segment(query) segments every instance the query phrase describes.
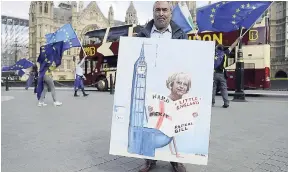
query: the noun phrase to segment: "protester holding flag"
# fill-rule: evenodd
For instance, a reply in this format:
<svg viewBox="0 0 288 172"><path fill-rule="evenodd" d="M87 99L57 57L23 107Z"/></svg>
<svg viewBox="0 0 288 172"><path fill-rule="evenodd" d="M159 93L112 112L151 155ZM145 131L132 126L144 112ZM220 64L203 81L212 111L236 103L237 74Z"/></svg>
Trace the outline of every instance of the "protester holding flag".
<svg viewBox="0 0 288 172"><path fill-rule="evenodd" d="M221 94L224 102L223 108L228 108L229 106L228 94L227 85L227 79L225 67L227 67L228 62L227 57L235 47L242 38L242 36L241 36L226 50L225 50L223 45L221 44L216 45L215 51L214 66L213 88L212 99L212 106L214 106L215 102L215 98L217 87L217 86L221 86L220 87Z"/></svg>
<svg viewBox="0 0 288 172"><path fill-rule="evenodd" d="M37 61L40 65L38 81L37 92L37 97L39 101L38 106L44 106L48 105L44 103L44 99L47 91L50 90L52 94L53 101L55 106L59 106L63 104L62 103L58 101L57 102L55 88L53 79L52 78L52 71L56 69L61 63L63 50L63 42L57 42L59 43L48 44L44 46L41 46L40 51L40 53Z"/></svg>
<svg viewBox="0 0 288 172"><path fill-rule="evenodd" d="M85 61L85 58L88 56L86 56L80 61L79 61L76 67L75 78L74 84L74 88L75 92L74 93L74 97L78 97L80 95L77 95L77 91L80 89L81 89L84 97L89 95L90 94L86 94L84 90L83 78L84 79L86 79L83 73L83 70L81 66L82 66Z"/></svg>

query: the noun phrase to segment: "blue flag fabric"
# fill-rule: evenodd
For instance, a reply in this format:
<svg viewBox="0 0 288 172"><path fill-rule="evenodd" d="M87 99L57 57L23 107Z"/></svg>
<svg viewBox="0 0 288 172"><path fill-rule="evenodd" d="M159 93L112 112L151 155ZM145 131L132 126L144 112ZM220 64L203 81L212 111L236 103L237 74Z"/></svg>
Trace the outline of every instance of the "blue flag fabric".
<svg viewBox="0 0 288 172"><path fill-rule="evenodd" d="M63 51L64 51L73 47L81 47L81 45L79 40L76 36L76 38L74 38L66 40L63 41ZM52 39L53 35L53 33L50 33L46 35L46 38L48 44L48 40Z"/></svg>
<svg viewBox="0 0 288 172"><path fill-rule="evenodd" d="M197 12L197 16L196 20L199 32L208 31L213 31L218 32L219 30L213 27L214 19L216 12L220 7L226 3L227 2L219 2L217 3L216 3L209 5L203 7L198 9Z"/></svg>
<svg viewBox="0 0 288 172"><path fill-rule="evenodd" d="M40 65L39 74L39 76L43 76L50 65L51 65L54 61L57 68L60 64L61 65L63 50L63 42L58 42L53 44L49 44L40 47L40 53L38 57L37 61Z"/></svg>
<svg viewBox="0 0 288 172"><path fill-rule="evenodd" d="M63 42L59 42L52 44L48 44L44 46L40 47L40 53L38 58L37 61L40 65L39 73L37 91L36 89L38 101L39 100L43 91L44 87L44 76L49 67L51 66L53 62L55 63L56 67L60 65L61 64L63 49Z"/></svg>
<svg viewBox="0 0 288 172"><path fill-rule="evenodd" d="M72 24L66 24L60 28L54 33L52 33L45 35L47 44L55 43L58 42L62 42L62 40L64 44L63 47L63 51L64 51L73 47L80 47L81 45L79 40L74 30L71 25Z"/></svg>
<svg viewBox="0 0 288 172"><path fill-rule="evenodd" d="M186 4L187 3L182 4L178 3L173 10L172 15L172 20L186 33L187 33L193 30L194 24L193 25L193 20L190 13L188 8Z"/></svg>
<svg viewBox="0 0 288 172"><path fill-rule="evenodd" d="M17 71L17 75L21 77L26 73L21 69L22 70L19 70Z"/></svg>
<svg viewBox="0 0 288 172"><path fill-rule="evenodd" d="M22 59L21 59L14 64L15 65L10 66L2 67L2 71L16 70L20 70L29 68L33 66L33 62L30 61L24 58Z"/></svg>
<svg viewBox="0 0 288 172"><path fill-rule="evenodd" d="M33 62L30 61L24 58L22 59L21 59L14 64L15 65L2 67L2 71L13 71L13 70L17 71L17 75L21 77L25 74L24 70L22 69L26 69L29 68L33 66Z"/></svg>
<svg viewBox="0 0 288 172"><path fill-rule="evenodd" d="M269 7L271 5L272 1L229 1L231 2L227 2L223 5L218 8L215 13L214 22L212 26L216 29L224 32L228 32L240 29L242 27L249 29Z"/></svg>

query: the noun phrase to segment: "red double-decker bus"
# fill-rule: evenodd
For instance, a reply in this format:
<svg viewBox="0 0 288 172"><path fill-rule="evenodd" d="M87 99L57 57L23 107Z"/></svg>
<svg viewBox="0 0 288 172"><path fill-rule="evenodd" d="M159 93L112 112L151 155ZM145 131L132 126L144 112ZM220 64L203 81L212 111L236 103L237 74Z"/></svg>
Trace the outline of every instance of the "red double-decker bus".
<svg viewBox="0 0 288 172"><path fill-rule="evenodd" d="M110 85L109 80L109 76L111 73L114 77L117 69L117 62L119 43L119 36L134 36L142 27L134 25L125 25L121 26L108 28L91 31L85 34L90 40L89 44L83 45L85 51L88 56L85 63L85 75L87 79L85 82L86 85L95 85L97 89L103 91L108 90ZM243 47L242 45L244 60L244 83L245 89L263 89L270 88L270 56L269 33L269 28L264 25L250 29L247 34L243 38ZM208 41L216 41L216 44L222 44L228 48L239 36L238 30L230 33L212 32L200 33L201 40ZM228 58L229 67L226 67L228 76L227 83L229 90L235 90L235 60L237 57L237 53L238 48L236 47L232 52ZM197 38L192 34L188 34L189 40L194 40ZM93 39L100 38L100 42L96 43ZM80 53L80 58L84 57L82 49ZM247 30L243 30L244 33Z"/></svg>
<svg viewBox="0 0 288 172"><path fill-rule="evenodd" d="M244 61L244 85L245 89L265 89L270 88L270 55L269 34L269 30L268 26L263 26L257 27L250 29L246 35L242 38L243 46L242 46ZM235 31L231 32L224 33L218 32L209 32L197 34L200 36L201 40L214 41L218 44L223 44L227 49L239 36L239 31ZM227 85L229 90L235 90L235 69L236 68L235 59L237 59L238 46L232 52L228 58L229 65L226 69L228 74ZM195 40L196 38L194 34L188 34L189 40ZM243 29L243 33L247 32Z"/></svg>

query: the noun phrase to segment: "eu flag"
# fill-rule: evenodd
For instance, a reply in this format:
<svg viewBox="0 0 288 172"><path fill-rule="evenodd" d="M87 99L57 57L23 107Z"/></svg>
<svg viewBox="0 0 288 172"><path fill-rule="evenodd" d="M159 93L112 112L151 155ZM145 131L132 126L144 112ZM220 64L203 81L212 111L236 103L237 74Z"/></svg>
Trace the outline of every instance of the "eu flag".
<svg viewBox="0 0 288 172"><path fill-rule="evenodd" d="M58 42L53 44L49 44L40 47L40 53L38 57L37 61L40 65L38 81L38 85L36 91L38 100L39 100L43 91L44 87L44 76L49 67L51 66L53 62L54 62L56 66L59 66L61 64L63 49L63 42Z"/></svg>
<svg viewBox="0 0 288 172"><path fill-rule="evenodd" d="M49 68L54 61L57 68L61 64L63 49L63 42L58 42L53 44L48 44L40 47L40 53L38 57L37 61L40 65L39 76L44 76L45 72L46 72L48 68L48 66Z"/></svg>
<svg viewBox="0 0 288 172"><path fill-rule="evenodd" d="M18 70L17 75L21 77L26 73L22 70Z"/></svg>
<svg viewBox="0 0 288 172"><path fill-rule="evenodd" d="M18 61L13 65L11 66L7 66L2 68L2 71L16 70L20 70L29 68L33 66L33 62L30 61L24 58Z"/></svg>
<svg viewBox="0 0 288 172"><path fill-rule="evenodd" d="M230 1L232 2L227 2L223 5L218 7L215 11L215 15L213 24L213 28L214 28L220 31L227 32L228 32L240 29L242 27L249 29L269 7L271 5L272 1Z"/></svg>
<svg viewBox="0 0 288 172"><path fill-rule="evenodd" d="M199 32L208 31L214 31L218 32L219 30L213 27L215 15L217 11L222 5L226 4L226 2L220 2L216 3L209 5L203 7L198 9L197 12L197 17L196 21L198 26Z"/></svg>
<svg viewBox="0 0 288 172"><path fill-rule="evenodd" d="M74 30L71 25L72 24L66 24L60 28L54 33L52 33L45 35L47 44L56 43L56 42L60 42L64 41L63 50L64 51L73 47L80 47L81 45L79 40Z"/></svg>

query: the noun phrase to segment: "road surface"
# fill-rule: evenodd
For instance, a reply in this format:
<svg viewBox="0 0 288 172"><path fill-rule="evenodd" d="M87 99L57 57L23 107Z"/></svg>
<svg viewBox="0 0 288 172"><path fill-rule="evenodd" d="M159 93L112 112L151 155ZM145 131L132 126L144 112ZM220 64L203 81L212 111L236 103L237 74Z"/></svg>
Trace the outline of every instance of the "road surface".
<svg viewBox="0 0 288 172"><path fill-rule="evenodd" d="M32 91L16 90L6 92L2 90L2 160L2 172L122 172L137 171L145 160L139 159L108 155L113 97L110 93L90 92L89 97L74 98L72 91L58 90L57 95L63 106L59 107L52 106L51 94L47 94L47 107L41 108L37 107L37 102ZM188 172L259 172L263 171L282 172L288 172L288 112L288 103L287 98L247 98L248 102L244 103L231 102L230 108L226 109L221 108L222 100L217 96L216 105L212 110L212 117L209 154L209 161L207 166L189 165L185 164ZM157 162L157 168L151 172L161 172L172 171L169 162Z"/></svg>

